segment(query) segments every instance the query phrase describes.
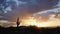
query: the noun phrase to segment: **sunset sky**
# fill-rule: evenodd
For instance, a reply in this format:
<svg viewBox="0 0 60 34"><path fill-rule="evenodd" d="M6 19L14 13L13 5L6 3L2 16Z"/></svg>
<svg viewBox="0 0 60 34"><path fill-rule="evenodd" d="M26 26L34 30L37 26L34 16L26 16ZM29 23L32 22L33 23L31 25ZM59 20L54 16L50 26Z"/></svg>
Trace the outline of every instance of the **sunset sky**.
<svg viewBox="0 0 60 34"><path fill-rule="evenodd" d="M24 15L30 15L30 14L34 16L38 17L38 16L39 15L39 18L41 16L44 18L50 18L48 17L51 13L52 15L52 12L56 12L54 13L58 12L59 14L60 10L60 0L0 0L0 25L4 27L7 27L15 25L14 23L16 22L17 17L27 17ZM49 21L51 22L50 24L52 24L54 26L60 26L60 20L59 22L60 19L56 18L57 19ZM20 24L26 26L24 25L29 25L25 23ZM55 22L56 21L58 23L51 23L53 22L51 21ZM47 14L47 12L48 12L48 13ZM42 14L40 15L39 14ZM47 22L48 22L48 21L47 20ZM49 25L49 26L50 26L50 25Z"/></svg>

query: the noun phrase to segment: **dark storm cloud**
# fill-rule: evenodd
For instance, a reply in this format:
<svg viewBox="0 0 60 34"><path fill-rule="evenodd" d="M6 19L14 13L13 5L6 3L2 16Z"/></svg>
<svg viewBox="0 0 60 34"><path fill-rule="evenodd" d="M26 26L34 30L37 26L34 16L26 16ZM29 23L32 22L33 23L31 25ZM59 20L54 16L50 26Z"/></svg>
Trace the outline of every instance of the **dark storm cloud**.
<svg viewBox="0 0 60 34"><path fill-rule="evenodd" d="M4 3L5 0L0 0L0 4Z"/></svg>
<svg viewBox="0 0 60 34"><path fill-rule="evenodd" d="M28 12L34 13L42 10L49 9L53 8L58 2L58 0L28 0L30 1L26 0L27 1L23 0L21 0L19 1L27 2L26 6L24 7L28 7L26 8L30 11Z"/></svg>
<svg viewBox="0 0 60 34"><path fill-rule="evenodd" d="M7 12L7 14L4 14L2 19L4 20L5 19L9 21L16 21L16 19L18 16L21 17L19 16L23 14L24 16L24 12L26 15L26 12L30 13L34 13L40 11L53 8L58 2L58 0L19 0L18 2L14 1L11 1L11 0L7 3L11 6L8 7L11 7L12 11L11 12ZM17 6L18 3L20 5L18 6ZM24 3L25 1L26 3L27 4ZM20 4L20 2L21 2L21 3ZM16 4L16 3L17 3L17 4Z"/></svg>

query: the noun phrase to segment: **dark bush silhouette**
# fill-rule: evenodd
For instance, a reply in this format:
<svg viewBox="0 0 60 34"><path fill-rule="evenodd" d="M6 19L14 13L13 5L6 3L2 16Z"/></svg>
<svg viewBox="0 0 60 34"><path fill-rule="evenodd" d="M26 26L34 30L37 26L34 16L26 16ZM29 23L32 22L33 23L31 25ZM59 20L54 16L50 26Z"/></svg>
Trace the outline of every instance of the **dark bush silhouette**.
<svg viewBox="0 0 60 34"><path fill-rule="evenodd" d="M26 34L59 34L60 32L60 27L52 28L38 28L34 26L28 26L30 27L22 26L20 27L16 28L18 27L12 27L6 28L0 27L0 32L6 32L7 34L7 32L11 33L15 33Z"/></svg>

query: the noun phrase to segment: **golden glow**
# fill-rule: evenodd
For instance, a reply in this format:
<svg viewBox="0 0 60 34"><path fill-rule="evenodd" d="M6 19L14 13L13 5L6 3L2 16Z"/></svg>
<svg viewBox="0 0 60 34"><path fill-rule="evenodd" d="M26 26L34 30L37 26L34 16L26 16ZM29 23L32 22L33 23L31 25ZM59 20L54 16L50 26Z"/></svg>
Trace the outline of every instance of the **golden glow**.
<svg viewBox="0 0 60 34"><path fill-rule="evenodd" d="M47 27L48 24L46 23L39 23L35 26L40 27Z"/></svg>
<svg viewBox="0 0 60 34"><path fill-rule="evenodd" d="M30 18L24 19L22 21L23 24L19 24L25 26L31 26L29 25L33 26L37 26L40 27L38 26L44 27L46 24L39 21L40 22L36 21L38 20L33 17L28 17Z"/></svg>
<svg viewBox="0 0 60 34"><path fill-rule="evenodd" d="M59 21L60 19L57 18L55 18L55 15L51 15L47 21L44 21L44 19L41 19L41 20L37 20L41 18L28 17L28 18L22 20L22 23L20 24L20 26L30 26L31 25L31 26L36 26L36 27L53 27L53 26L60 26L60 24L57 24L60 23L60 21ZM52 20L52 19L54 19ZM57 23L57 22L59 22Z"/></svg>
<svg viewBox="0 0 60 34"><path fill-rule="evenodd" d="M32 26L35 25L37 23L36 20L34 19L34 17L29 17L25 19L22 19L22 22L23 24L22 25L27 25L28 26L28 25L31 25ZM20 25L21 25L21 24Z"/></svg>

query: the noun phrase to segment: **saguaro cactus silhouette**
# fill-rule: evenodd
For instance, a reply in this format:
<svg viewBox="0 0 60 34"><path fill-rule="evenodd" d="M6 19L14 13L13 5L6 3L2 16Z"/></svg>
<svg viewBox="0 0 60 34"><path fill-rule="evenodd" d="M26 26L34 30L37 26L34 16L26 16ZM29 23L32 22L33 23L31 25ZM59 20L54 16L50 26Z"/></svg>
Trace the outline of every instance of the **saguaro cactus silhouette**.
<svg viewBox="0 0 60 34"><path fill-rule="evenodd" d="M20 21L19 20L19 16L17 19L16 25L17 23L17 27L19 27Z"/></svg>

